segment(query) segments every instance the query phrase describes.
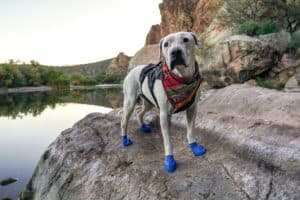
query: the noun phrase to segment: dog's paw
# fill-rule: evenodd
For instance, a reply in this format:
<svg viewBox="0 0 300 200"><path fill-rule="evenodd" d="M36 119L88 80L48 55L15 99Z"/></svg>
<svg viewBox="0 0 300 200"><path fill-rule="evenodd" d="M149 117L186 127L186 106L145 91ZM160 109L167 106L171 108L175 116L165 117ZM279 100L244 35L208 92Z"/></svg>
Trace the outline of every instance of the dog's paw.
<svg viewBox="0 0 300 200"><path fill-rule="evenodd" d="M176 162L173 156L174 155L169 155L165 156L164 166L166 171L169 172L174 172L176 168Z"/></svg>
<svg viewBox="0 0 300 200"><path fill-rule="evenodd" d="M191 150L195 156L200 156L206 153L206 149L205 147L201 145L196 143L197 142L192 142L194 143L189 144Z"/></svg>
<svg viewBox="0 0 300 200"><path fill-rule="evenodd" d="M150 133L151 131L151 127L150 126L146 124L142 124L140 128L142 132L146 133Z"/></svg>
<svg viewBox="0 0 300 200"><path fill-rule="evenodd" d="M122 142L124 147L128 146L132 144L132 141L125 135L126 136L122 136Z"/></svg>

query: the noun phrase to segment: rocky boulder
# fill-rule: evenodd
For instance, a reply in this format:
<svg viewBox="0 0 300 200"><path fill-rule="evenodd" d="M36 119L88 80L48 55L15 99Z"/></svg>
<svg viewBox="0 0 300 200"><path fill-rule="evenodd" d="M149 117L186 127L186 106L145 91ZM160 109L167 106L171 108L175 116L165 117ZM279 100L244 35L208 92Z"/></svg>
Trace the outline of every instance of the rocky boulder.
<svg viewBox="0 0 300 200"><path fill-rule="evenodd" d="M113 59L112 60L110 64L107 68L106 70L106 74L123 74L127 72L129 64L130 58L130 57L126 55L122 52L118 54L118 56Z"/></svg>
<svg viewBox="0 0 300 200"><path fill-rule="evenodd" d="M171 130L171 140L174 146L174 155L178 164L177 170L173 173L166 173L163 168L163 143L156 112L149 113L146 117L151 123L153 130L150 134L141 134L135 116L129 121L129 134L134 144L127 148L122 147L120 140L120 120L121 110L115 110L107 115L96 113L90 114L70 128L62 132L58 138L51 144L42 156L30 181L18 199L68 200L87 199L223 199L300 199L300 136L300 93L286 93L245 85L233 85L222 89L205 92L200 102L196 121L197 139L208 148L206 155L199 157L194 157L187 146L184 113L176 114L173 118L173 124Z"/></svg>
<svg viewBox="0 0 300 200"><path fill-rule="evenodd" d="M298 92L300 92L300 67L298 66L296 70L296 73L289 79L285 85L285 91Z"/></svg>
<svg viewBox="0 0 300 200"><path fill-rule="evenodd" d="M201 52L200 60L201 66L200 70L205 80L210 86L215 87L223 87L235 83L242 83L268 70L274 66L276 66L280 57L280 53L268 43L263 41L258 38L251 37L244 35L235 35L230 37L224 41L220 42L212 47Z"/></svg>
<svg viewBox="0 0 300 200"><path fill-rule="evenodd" d="M270 69L268 73L268 79L271 80L283 83L286 83L290 78L296 74L297 67L298 68L300 68L300 59L296 59L293 55L288 54L284 54L278 64Z"/></svg>

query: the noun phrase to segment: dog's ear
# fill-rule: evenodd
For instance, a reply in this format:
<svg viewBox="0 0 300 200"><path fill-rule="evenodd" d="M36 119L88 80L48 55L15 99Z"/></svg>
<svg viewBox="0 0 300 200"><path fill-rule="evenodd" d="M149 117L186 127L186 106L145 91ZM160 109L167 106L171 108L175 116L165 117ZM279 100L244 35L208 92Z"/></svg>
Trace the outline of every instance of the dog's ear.
<svg viewBox="0 0 300 200"><path fill-rule="evenodd" d="M196 46L200 49L202 49L202 43L201 42L194 33L190 32L192 33L190 33L194 39L195 43Z"/></svg>
<svg viewBox="0 0 300 200"><path fill-rule="evenodd" d="M159 60L163 60L164 59L163 55L162 46L164 38L162 38L159 43Z"/></svg>

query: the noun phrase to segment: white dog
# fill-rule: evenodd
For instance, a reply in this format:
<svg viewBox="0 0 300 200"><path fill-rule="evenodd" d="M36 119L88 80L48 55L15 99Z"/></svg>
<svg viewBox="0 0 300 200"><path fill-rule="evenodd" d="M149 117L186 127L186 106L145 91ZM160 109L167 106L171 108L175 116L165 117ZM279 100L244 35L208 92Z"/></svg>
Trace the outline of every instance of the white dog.
<svg viewBox="0 0 300 200"><path fill-rule="evenodd" d="M139 123L143 132L151 132L151 127L143 122L143 115L154 106L160 108L160 122L164 145L165 153L165 158L164 167L169 172L173 172L176 168L176 162L173 156L173 151L169 135L171 116L174 113L185 110L187 122L187 139L191 150L196 157L202 155L206 152L206 148L196 143L194 136L194 127L197 108L196 108L199 96L198 89L201 81L194 53L195 47L201 48L201 44L194 34L189 32L177 32L169 35L160 40L160 52L161 62L156 65L141 65L134 68L129 72L124 81L123 89L124 95L124 101L123 114L121 123L122 135L122 142L124 146L128 146L132 144L131 140L127 136L127 124L138 98L141 97L143 100L143 109L138 115Z"/></svg>

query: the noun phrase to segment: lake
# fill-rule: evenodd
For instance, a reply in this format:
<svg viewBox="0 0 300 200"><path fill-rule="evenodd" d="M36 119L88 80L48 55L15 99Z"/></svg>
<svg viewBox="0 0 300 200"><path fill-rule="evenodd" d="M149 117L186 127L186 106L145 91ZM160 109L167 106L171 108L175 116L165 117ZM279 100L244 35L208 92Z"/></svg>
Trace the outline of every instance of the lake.
<svg viewBox="0 0 300 200"><path fill-rule="evenodd" d="M0 181L8 177L17 178L17 182L4 186L0 186L0 199L7 198L16 199L18 195L28 182L40 157L45 150L58 135L64 130L71 127L76 122L91 112L97 112L106 113L110 111L114 108L121 107L123 98L121 88L113 88L109 89L101 89L86 91L50 92L41 92L21 94L0 95Z"/></svg>

